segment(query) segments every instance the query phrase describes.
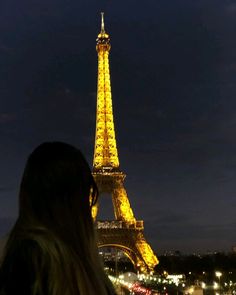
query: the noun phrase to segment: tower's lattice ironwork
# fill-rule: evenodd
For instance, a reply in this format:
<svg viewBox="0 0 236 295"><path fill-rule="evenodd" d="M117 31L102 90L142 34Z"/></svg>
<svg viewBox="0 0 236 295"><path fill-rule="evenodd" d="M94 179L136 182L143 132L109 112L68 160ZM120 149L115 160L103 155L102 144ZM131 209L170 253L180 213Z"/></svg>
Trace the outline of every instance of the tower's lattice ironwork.
<svg viewBox="0 0 236 295"><path fill-rule="evenodd" d="M97 221L98 241L99 247L108 246L113 246L122 249L131 260L137 269L142 272L152 271L154 267L158 264L158 260L150 246L146 241L143 234L143 221L136 220L127 195L124 185L125 174L119 169L119 161L115 135L112 102L111 87L109 65L109 53L111 48L109 35L105 32L104 21L104 17L102 12L101 32L98 35L96 48L98 55L98 73L97 96L96 133L93 166L93 175L98 186L100 193L111 193L115 218L111 221ZM93 209L93 216L96 220L98 206Z"/></svg>

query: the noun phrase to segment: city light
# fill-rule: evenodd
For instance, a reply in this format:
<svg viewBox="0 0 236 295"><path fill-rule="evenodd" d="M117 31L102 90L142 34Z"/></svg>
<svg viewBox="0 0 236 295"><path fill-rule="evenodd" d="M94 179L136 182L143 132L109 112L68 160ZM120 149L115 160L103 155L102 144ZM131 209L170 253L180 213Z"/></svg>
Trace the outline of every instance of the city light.
<svg viewBox="0 0 236 295"><path fill-rule="evenodd" d="M220 278L222 275L222 273L218 271L215 272L216 278L217 276L220 280Z"/></svg>

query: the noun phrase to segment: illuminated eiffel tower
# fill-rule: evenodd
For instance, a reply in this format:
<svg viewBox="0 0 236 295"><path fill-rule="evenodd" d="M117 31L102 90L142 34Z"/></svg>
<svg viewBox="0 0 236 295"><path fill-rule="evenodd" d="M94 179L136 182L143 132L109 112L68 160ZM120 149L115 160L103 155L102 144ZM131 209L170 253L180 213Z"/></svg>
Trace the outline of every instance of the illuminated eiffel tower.
<svg viewBox="0 0 236 295"><path fill-rule="evenodd" d="M111 89L109 66L109 52L111 48L109 36L105 31L104 21L104 17L102 12L101 31L98 35L96 49L98 53L98 74L97 97L97 107L96 128L95 145L93 165L93 175L98 186L100 193L107 193L111 194L114 211L114 220L110 221L97 221L98 243L98 247L115 247L123 250L133 263L136 269L141 272L150 272L158 263L158 259L154 254L150 246L146 241L143 234L144 227L142 220L136 220L133 213L124 185L125 174L119 168L119 161L115 135L113 116ZM93 217L96 218L99 205L93 209Z"/></svg>

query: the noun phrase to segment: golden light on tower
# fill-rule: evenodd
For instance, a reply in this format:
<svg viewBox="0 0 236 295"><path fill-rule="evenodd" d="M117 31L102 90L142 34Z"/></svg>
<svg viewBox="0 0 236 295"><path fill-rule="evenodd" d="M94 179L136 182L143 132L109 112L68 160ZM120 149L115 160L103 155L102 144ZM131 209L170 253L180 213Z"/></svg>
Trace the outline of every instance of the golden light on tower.
<svg viewBox="0 0 236 295"><path fill-rule="evenodd" d="M142 272L152 271L154 267L158 264L158 260L150 246L146 241L143 234L143 221L135 219L134 214L129 201L127 193L124 187L124 180L127 175L120 171L118 154L115 133L113 113L109 63L109 54L111 47L109 35L105 32L104 15L102 12L101 25L101 30L97 38L96 48L98 55L98 71L97 94L96 129L93 167L93 175L98 186L100 193L111 193L114 211L115 220L102 222L98 221L97 223L99 247L106 246L113 246L122 249L132 261L137 269ZM96 220L98 209L97 205L92 212L93 218Z"/></svg>
<svg viewBox="0 0 236 295"><path fill-rule="evenodd" d="M101 169L102 167L119 168L119 162L115 135L113 114L112 105L111 84L110 80L109 61L109 52L111 47L110 42L109 35L105 31L104 20L104 16L102 12L101 31L97 39L97 44L96 49L98 53L98 73L97 96L97 111L96 128L95 145L94 158L93 165L94 169Z"/></svg>

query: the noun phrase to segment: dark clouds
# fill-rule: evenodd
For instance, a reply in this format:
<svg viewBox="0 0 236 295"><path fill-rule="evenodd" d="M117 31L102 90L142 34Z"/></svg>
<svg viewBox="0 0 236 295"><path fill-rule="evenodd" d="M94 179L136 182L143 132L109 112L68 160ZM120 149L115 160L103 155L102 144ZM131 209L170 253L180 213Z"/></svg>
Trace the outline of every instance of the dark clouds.
<svg viewBox="0 0 236 295"><path fill-rule="evenodd" d="M144 219L146 234L157 251L176 248L186 251L217 249L229 250L236 241L235 233L236 149L235 135L236 129L235 111L236 43L235 38L236 22L234 1L203 0L199 1L147 1L131 0L125 1L125 6L119 1L41 1L27 1L5 0L1 2L0 17L0 161L1 165L0 174L0 216L15 218L17 210L17 193L20 179L26 157L34 146L45 140L64 140L82 148L91 163L93 150L95 122L97 58L95 48L95 40L100 27L99 12L105 10L106 29L111 35L112 46L111 57L111 68L114 112L121 167L128 175L126 185L132 206L138 219ZM0 233L4 234L12 223L0 219ZM110 204L103 213L109 215Z"/></svg>

